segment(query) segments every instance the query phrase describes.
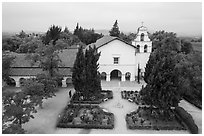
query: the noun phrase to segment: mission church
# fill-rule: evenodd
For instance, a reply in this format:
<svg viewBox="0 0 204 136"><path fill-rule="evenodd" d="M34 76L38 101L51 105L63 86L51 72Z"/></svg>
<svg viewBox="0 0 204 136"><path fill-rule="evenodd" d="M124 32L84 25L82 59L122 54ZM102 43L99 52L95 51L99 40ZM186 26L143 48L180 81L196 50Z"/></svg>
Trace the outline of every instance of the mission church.
<svg viewBox="0 0 204 136"><path fill-rule="evenodd" d="M96 46L98 52L102 52L98 62L99 64L99 71L101 75L101 79L108 81L114 80L116 79L122 81L135 81L138 75L143 76L145 71L145 67L149 58L150 54L152 50L152 43L148 37L147 28L142 25L142 26L137 29L137 33L136 37L131 44L117 37L108 36L104 36L96 41L96 42L86 46L87 49L90 46ZM26 54L11 53L16 57L11 67L10 73L10 77L15 81L16 87L20 87L22 79L31 78L35 78L36 75L44 72L37 64L33 65L25 58ZM71 78L72 74L71 70L73 66L76 56L78 49L76 48L72 48L70 49L66 49L59 53L59 56L62 61L63 65L59 67L59 74L63 75L62 86L66 87L69 82L71 82ZM140 70L140 72L137 71Z"/></svg>

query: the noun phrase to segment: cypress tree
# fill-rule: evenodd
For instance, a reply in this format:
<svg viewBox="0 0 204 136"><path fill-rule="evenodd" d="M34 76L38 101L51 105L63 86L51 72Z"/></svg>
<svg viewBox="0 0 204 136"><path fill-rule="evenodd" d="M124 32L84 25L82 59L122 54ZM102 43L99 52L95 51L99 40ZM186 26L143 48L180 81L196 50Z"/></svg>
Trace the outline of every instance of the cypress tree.
<svg viewBox="0 0 204 136"><path fill-rule="evenodd" d="M116 20L111 30L110 32L109 30L110 36L112 36L119 37L120 33L117 20Z"/></svg>
<svg viewBox="0 0 204 136"><path fill-rule="evenodd" d="M84 68L84 60L85 62L84 57L83 48L84 47L80 46L77 53L76 59L74 63L72 74L72 80L74 87L76 91L76 92L80 93L84 93L83 92L85 88L84 87L84 83L85 79L84 74L85 69Z"/></svg>

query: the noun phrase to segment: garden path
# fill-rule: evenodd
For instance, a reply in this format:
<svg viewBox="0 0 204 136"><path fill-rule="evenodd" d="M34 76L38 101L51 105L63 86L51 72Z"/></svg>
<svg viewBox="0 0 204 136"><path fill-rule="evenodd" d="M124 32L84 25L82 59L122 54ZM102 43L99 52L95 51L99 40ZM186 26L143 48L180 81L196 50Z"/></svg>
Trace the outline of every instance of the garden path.
<svg viewBox="0 0 204 136"><path fill-rule="evenodd" d="M108 89L113 91L113 99L103 103L99 106L103 107L114 114L115 120L114 124L115 128L111 130L109 129L80 129L74 128L76 129L66 128L56 128L57 117L70 100L68 96L68 92L70 89L75 90L72 88L61 88L59 92L57 92L56 97L46 100L43 104L44 109L38 109L38 111L34 116L35 118L30 120L29 122L23 125L23 128L27 130L29 132L27 133L40 134L45 134L43 133L52 134L54 133L59 134L90 134L88 133L95 134L150 134L176 134L183 133L181 134L190 133L187 131L172 131L164 130L160 131L150 130L131 130L127 129L125 119L125 115L130 112L136 109L137 109L137 105L131 103L126 100L122 99L121 96L120 92L123 90L137 90L139 91L142 85L143 84L138 84L125 82L120 84L116 82L112 83L114 84L104 82L103 84L102 82L102 89L104 90L108 90ZM196 123L199 127L201 131L202 128L202 116L201 112L197 112L198 110L191 107L192 105L189 104L185 102L181 101L180 105L185 108L188 112L191 112L191 114L195 120Z"/></svg>

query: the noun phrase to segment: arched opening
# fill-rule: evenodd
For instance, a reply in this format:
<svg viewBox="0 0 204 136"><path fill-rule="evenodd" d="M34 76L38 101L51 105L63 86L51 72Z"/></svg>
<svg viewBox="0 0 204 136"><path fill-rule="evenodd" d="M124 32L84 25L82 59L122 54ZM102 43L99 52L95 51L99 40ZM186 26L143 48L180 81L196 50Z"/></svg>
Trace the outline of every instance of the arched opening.
<svg viewBox="0 0 204 136"><path fill-rule="evenodd" d="M121 82L122 73L118 70L113 70L110 74L110 79L113 80L120 80Z"/></svg>
<svg viewBox="0 0 204 136"><path fill-rule="evenodd" d="M144 41L144 33L142 33L140 39L141 37L140 41Z"/></svg>
<svg viewBox="0 0 204 136"><path fill-rule="evenodd" d="M10 86L15 87L16 85L16 81L14 79L9 77L6 81L7 85Z"/></svg>
<svg viewBox="0 0 204 136"><path fill-rule="evenodd" d="M104 72L103 72L100 74L101 80L105 80L106 82L106 78L107 74Z"/></svg>
<svg viewBox="0 0 204 136"><path fill-rule="evenodd" d="M20 78L19 80L20 86L24 86L24 85L26 81L26 79L24 78Z"/></svg>
<svg viewBox="0 0 204 136"><path fill-rule="evenodd" d="M68 78L67 77L66 82L67 87L71 85L72 83L72 78Z"/></svg>
<svg viewBox="0 0 204 136"><path fill-rule="evenodd" d="M144 48L144 52L147 52L147 45L145 45Z"/></svg>
<svg viewBox="0 0 204 136"><path fill-rule="evenodd" d="M140 45L137 45L136 50L136 52L140 52Z"/></svg>
<svg viewBox="0 0 204 136"><path fill-rule="evenodd" d="M128 72L126 74L125 72L125 77L126 81L130 81L131 74L132 73Z"/></svg>

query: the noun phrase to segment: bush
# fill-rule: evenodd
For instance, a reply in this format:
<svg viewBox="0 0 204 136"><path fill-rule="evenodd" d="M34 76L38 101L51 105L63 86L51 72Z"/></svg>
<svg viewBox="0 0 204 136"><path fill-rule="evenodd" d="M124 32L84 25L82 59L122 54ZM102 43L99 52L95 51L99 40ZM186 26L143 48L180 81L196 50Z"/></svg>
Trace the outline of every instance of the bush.
<svg viewBox="0 0 204 136"><path fill-rule="evenodd" d="M192 134L198 134L198 128L193 119L192 116L181 107L176 107L175 110L176 112L187 126Z"/></svg>

